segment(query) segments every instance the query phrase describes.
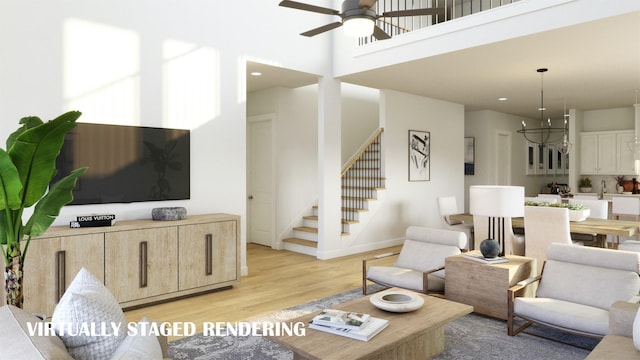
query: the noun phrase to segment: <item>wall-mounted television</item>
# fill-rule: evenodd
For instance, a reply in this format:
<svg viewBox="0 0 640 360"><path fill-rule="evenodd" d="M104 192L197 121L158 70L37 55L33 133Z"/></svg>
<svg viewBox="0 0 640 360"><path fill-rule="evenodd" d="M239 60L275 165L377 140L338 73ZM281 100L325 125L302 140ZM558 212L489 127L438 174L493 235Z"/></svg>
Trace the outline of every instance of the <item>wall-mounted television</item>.
<svg viewBox="0 0 640 360"><path fill-rule="evenodd" d="M57 161L58 173L52 182L54 182L74 169L85 166L90 167L79 179L73 193L74 199L69 205L142 202L147 201L181 200L190 198L190 131L185 130L149 127L77 123L76 127L68 133Z"/></svg>

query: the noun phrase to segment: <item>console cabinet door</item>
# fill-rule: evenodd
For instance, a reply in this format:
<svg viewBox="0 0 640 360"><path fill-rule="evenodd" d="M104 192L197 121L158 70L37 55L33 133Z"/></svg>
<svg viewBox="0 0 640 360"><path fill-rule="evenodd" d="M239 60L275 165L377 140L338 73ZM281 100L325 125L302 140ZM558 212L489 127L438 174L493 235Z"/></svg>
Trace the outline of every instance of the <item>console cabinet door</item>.
<svg viewBox="0 0 640 360"><path fill-rule="evenodd" d="M172 293L177 291L177 227L162 227L156 228L105 233L105 284L119 302L123 302L146 298L157 295Z"/></svg>
<svg viewBox="0 0 640 360"><path fill-rule="evenodd" d="M66 289L82 266L90 271L99 280L104 281L104 234L92 234L51 238L33 239L29 245L24 266L24 309L30 312L38 313L51 316L56 305Z"/></svg>
<svg viewBox="0 0 640 360"><path fill-rule="evenodd" d="M179 247L180 251L179 258L179 289L183 290L230 281L237 280L239 275L237 271L237 251L236 221L222 221L209 223L179 226Z"/></svg>

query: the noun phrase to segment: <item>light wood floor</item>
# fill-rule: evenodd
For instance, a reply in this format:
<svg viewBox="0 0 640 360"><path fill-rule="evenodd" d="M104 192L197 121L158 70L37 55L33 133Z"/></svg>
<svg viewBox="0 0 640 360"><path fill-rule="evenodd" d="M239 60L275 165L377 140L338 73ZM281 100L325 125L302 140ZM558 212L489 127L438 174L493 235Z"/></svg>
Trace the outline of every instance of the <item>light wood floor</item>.
<svg viewBox="0 0 640 360"><path fill-rule="evenodd" d="M345 291L361 287L361 273L362 259L373 255L401 250L399 246L328 260L318 260L314 257L282 250L276 250L256 244L247 244L247 263L250 274L241 278L240 284L230 289L132 310L124 312L128 322L139 321L143 316L161 322L192 322L198 325L204 322L232 322L244 320ZM380 259L376 264L391 264L395 258ZM171 341L177 337L168 337Z"/></svg>

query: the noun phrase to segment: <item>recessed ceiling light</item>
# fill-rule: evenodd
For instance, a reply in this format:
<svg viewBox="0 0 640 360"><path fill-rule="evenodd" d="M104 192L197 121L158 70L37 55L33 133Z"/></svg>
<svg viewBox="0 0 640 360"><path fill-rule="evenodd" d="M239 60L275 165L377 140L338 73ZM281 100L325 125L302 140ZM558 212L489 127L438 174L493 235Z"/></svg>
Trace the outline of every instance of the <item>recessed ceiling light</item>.
<svg viewBox="0 0 640 360"><path fill-rule="evenodd" d="M506 97L499 97L498 100L501 101L506 101L509 99Z"/></svg>
<svg viewBox="0 0 640 360"><path fill-rule="evenodd" d="M260 76L263 74L260 72L255 71L250 73L252 76Z"/></svg>

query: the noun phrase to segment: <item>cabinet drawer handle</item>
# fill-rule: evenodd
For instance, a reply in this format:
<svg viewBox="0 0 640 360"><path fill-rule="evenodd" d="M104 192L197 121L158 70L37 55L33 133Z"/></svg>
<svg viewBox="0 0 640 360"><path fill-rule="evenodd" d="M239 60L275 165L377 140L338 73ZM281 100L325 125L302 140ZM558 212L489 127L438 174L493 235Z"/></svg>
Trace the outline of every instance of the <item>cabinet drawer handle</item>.
<svg viewBox="0 0 640 360"><path fill-rule="evenodd" d="M205 239L205 275L212 275L212 234L206 234Z"/></svg>
<svg viewBox="0 0 640 360"><path fill-rule="evenodd" d="M56 273L55 296L55 302L58 303L64 293L66 289L66 251L62 250L56 252Z"/></svg>
<svg viewBox="0 0 640 360"><path fill-rule="evenodd" d="M148 259L147 254L147 241L142 241L139 245L139 288L143 288L147 287L147 263Z"/></svg>

